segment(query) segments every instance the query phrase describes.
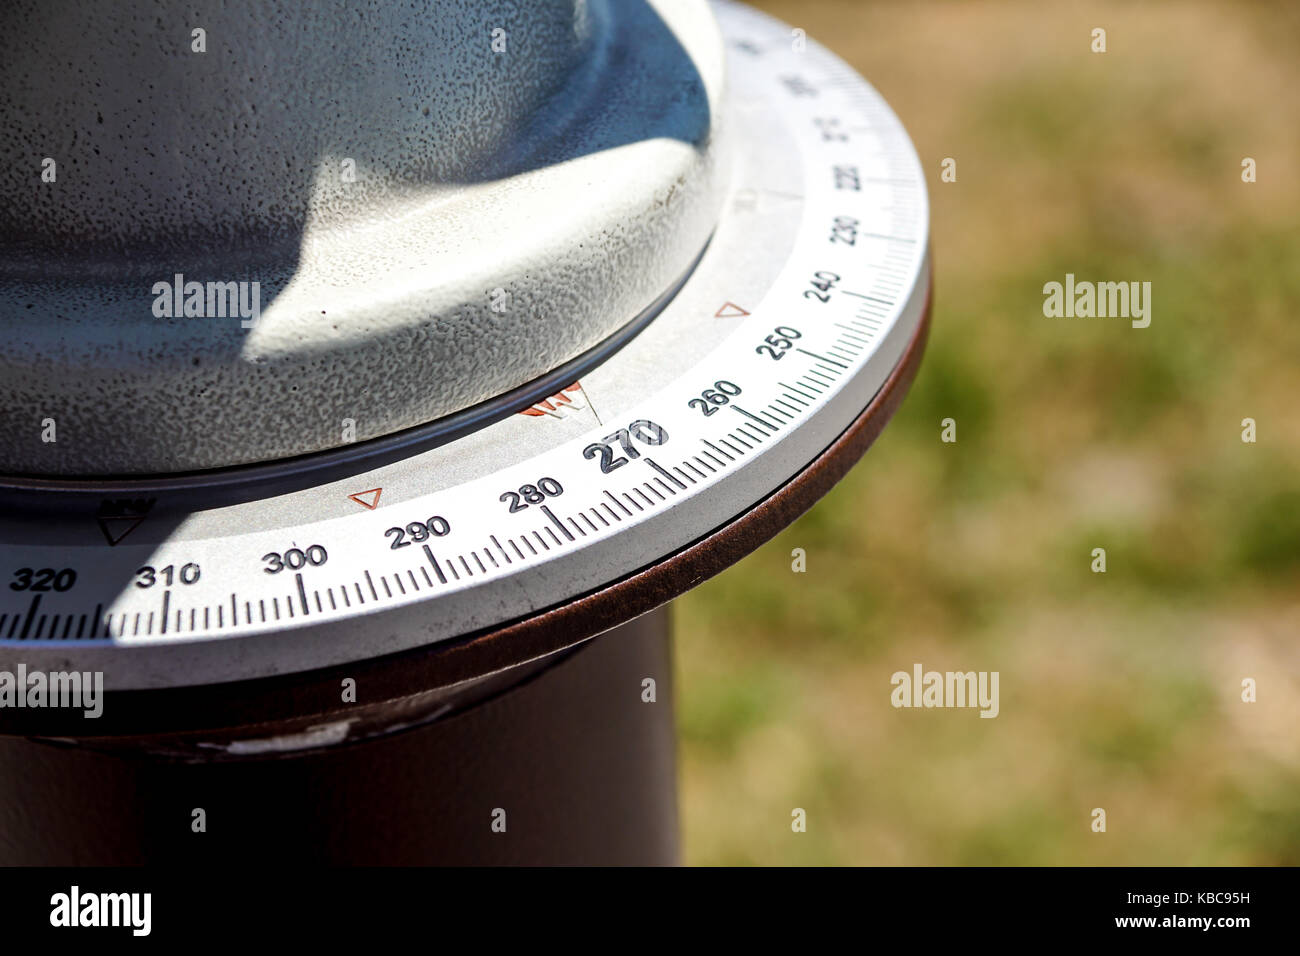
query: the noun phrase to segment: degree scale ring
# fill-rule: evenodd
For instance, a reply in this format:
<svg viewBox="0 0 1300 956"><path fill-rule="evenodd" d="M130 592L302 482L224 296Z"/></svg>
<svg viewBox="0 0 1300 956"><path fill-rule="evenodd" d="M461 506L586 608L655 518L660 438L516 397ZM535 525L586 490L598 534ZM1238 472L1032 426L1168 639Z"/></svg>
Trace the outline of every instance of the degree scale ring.
<svg viewBox="0 0 1300 956"><path fill-rule="evenodd" d="M78 505L55 519L43 508L0 516L0 571L71 569L76 582L61 590L0 589L0 668L103 670L109 690L173 688L286 675L376 658L485 632L567 604L672 558L767 500L847 435L879 432L919 361L929 303L928 202L921 166L907 134L882 98L846 64L812 41L795 51L788 26L740 5L715 5L728 53L725 125L731 135L732 182L713 240L679 291L647 327L555 403L503 419L452 442L367 472L286 494L202 510L181 497ZM664 588L660 602L696 583L682 580ZM864 409L876 416L864 431Z"/></svg>

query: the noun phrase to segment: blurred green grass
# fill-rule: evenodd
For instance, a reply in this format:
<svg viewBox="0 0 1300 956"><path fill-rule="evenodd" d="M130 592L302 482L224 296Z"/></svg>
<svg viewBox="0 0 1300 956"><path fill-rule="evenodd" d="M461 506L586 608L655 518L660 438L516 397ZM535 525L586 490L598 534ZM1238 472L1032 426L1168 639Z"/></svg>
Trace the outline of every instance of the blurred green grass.
<svg viewBox="0 0 1300 956"><path fill-rule="evenodd" d="M1300 233L1300 9L1287 5L767 2L757 4L830 46L879 88L911 131L930 180L936 277L934 329L914 390L868 456L825 500L769 544L676 604L678 691L686 859L695 863L1300 864ZM999 670L1002 714L991 721L962 710L893 710L888 676L917 662L934 669ZM1121 321L1043 318L1041 285L1069 272L1083 278L1152 281L1153 325L1141 331ZM1088 52L1092 27L1108 29L1108 54ZM1258 160L1259 182L1240 182L1241 157ZM1107 548L1107 574L1090 573L1091 548ZM939 182L940 160L957 158L958 182ZM808 810L808 833L791 833L791 808ZM1107 809L1108 833L1090 832L1092 807ZM957 419L958 442L940 443L940 420ZM808 574L791 573L791 549L807 550ZM1258 703L1240 702L1244 677L1258 681ZM1240 441L1244 417L1257 420L1258 443Z"/></svg>

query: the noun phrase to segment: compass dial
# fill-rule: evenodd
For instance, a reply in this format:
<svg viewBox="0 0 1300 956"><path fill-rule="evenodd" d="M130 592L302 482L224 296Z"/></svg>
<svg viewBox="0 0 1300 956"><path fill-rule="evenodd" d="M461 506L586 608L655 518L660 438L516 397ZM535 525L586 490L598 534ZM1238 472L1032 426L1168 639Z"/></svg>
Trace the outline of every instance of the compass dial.
<svg viewBox="0 0 1300 956"><path fill-rule="evenodd" d="M357 661L501 628L599 592L668 560L743 518L805 472L877 402L923 338L929 297L928 201L921 165L902 125L874 88L813 40L794 42L790 27L738 4L714 6L725 50L725 81L716 120L721 202L704 250L625 333L542 383L450 429L414 430L336 450L328 471L310 456L278 462L272 472L251 469L120 482L8 480L0 529L0 665L103 670L110 689L173 687L263 677ZM666 589L679 592L695 581L681 580Z"/></svg>

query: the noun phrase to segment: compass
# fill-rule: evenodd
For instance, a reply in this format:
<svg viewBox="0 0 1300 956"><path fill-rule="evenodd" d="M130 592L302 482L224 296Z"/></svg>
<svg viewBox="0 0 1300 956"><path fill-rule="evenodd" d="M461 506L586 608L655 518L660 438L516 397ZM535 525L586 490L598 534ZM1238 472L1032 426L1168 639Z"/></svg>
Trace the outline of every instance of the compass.
<svg viewBox="0 0 1300 956"><path fill-rule="evenodd" d="M657 608L756 548L809 507L860 457L900 402L921 357L929 315L928 199L920 162L901 122L864 78L802 32L737 3L535 4L527 26L457 4L439 4L436 31L451 44L396 114L372 104L375 123L355 121L353 142L325 135L266 91L286 75L268 66L245 95L260 117L223 95L210 111L240 110L231 156L247 138L270 140L238 190L197 189L173 164L147 177L129 165L122 190L71 181L59 200L25 200L5 225L13 236L23 215L50 226L51 241L12 238L0 303L16 334L1 356L7 409L0 497L0 670L102 672L109 696L100 722L53 711L5 712L6 731L207 760L305 750L363 740L426 721L536 674L556 655ZM179 44L169 74L187 90L244 67L208 61L233 33L254 52L282 40L279 27L213 21L202 54ZM139 82L106 65L115 82L104 94L123 129L143 129L125 91ZM73 209L109 214L133 187L144 196L118 227L60 214ZM376 69L376 89L403 88L405 63ZM210 282L245 302L208 316ZM210 188L234 161L226 155L192 172ZM279 149L311 166L274 179ZM279 203L273 216L248 212L258 191ZM58 440L42 443L35 423L50 419ZM340 699L341 680L365 689L354 702ZM151 140L123 138L118 150L146 150ZM24 328L29 301L46 314ZM455 83L459 69L491 84ZM393 42L381 29L354 42ZM253 258L239 230L263 243Z"/></svg>

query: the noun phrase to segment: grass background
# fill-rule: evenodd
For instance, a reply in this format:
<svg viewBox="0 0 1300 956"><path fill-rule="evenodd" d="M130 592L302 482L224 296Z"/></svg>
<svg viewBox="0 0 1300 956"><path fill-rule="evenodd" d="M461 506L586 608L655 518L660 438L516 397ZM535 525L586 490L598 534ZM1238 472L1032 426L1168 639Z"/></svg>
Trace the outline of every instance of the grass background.
<svg viewBox="0 0 1300 956"><path fill-rule="evenodd" d="M879 88L910 130L929 179L936 278L934 326L918 379L896 418L859 466L818 506L766 546L675 605L684 854L692 864L1300 864L1300 77L1300 5L1226 3L758 2L835 51ZM919 661L932 670L999 670L1002 715L985 721L969 710L893 710L888 676ZM1153 322L1143 331L1116 320L1043 318L1041 286L1069 271L1082 279L1152 281ZM1091 548L1107 548L1108 573L1090 573ZM1092 28L1107 29L1108 53L1090 53ZM791 833L791 808L807 809L808 833ZM791 573L792 548L807 549L808 574ZM957 159L957 182L939 182L942 158ZM957 444L940 442L942 418L957 420ZM1092 807L1107 809L1107 833L1090 831ZM1258 183L1240 181L1244 156L1257 159ZM1258 703L1240 701L1244 677L1258 681ZM1241 442L1244 417L1257 420L1258 443Z"/></svg>

